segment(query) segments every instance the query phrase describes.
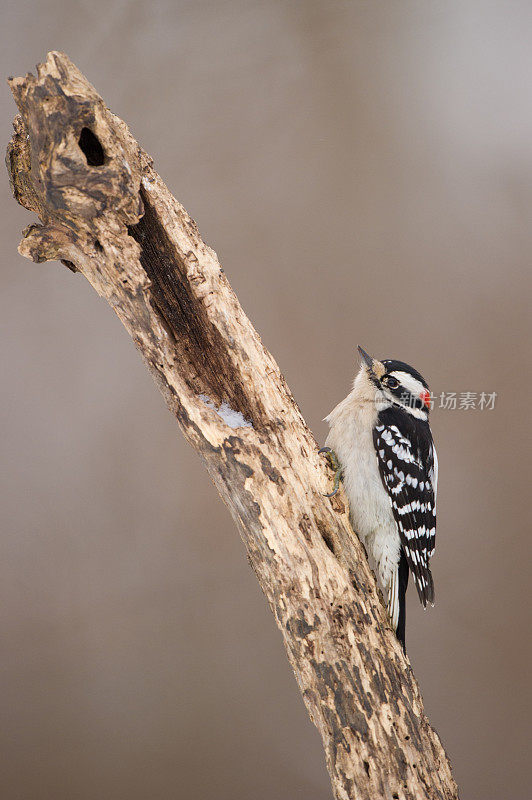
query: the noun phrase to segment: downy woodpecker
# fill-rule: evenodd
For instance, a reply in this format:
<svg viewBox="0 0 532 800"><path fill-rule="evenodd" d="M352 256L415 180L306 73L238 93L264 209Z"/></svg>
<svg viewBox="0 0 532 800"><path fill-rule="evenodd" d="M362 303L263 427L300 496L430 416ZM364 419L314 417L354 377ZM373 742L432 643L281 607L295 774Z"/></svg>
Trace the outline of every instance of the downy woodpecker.
<svg viewBox="0 0 532 800"><path fill-rule="evenodd" d="M430 396L427 383L416 370L403 362L395 360L377 361L359 347L361 367L355 379L351 393L325 418L330 428L326 443L331 462L338 466L336 488L340 474L349 501L351 522L363 543L384 595L390 620L405 651L405 600L410 571L423 606L434 602L434 586L429 564L435 545L438 462L429 424Z"/></svg>

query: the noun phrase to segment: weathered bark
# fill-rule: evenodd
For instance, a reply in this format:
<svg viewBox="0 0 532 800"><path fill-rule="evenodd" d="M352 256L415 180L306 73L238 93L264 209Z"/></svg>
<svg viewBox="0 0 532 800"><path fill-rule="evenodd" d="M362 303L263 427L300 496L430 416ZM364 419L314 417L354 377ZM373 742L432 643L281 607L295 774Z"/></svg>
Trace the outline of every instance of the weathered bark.
<svg viewBox="0 0 532 800"><path fill-rule="evenodd" d="M42 225L29 225L18 250L35 261L58 260L84 275L97 292L109 302L132 337L189 443L202 456L211 478L238 525L249 559L281 630L288 656L311 718L321 734L335 796L340 799L457 798L457 790L440 740L426 719L418 685L390 627L363 549L349 525L345 496L327 499L321 495L331 478L277 366L241 308L213 252L202 240L186 210L174 199L125 125L107 109L99 95L64 54L52 52L34 75L9 80L20 113L14 120L15 133L8 149L7 162L15 199L40 217Z"/></svg>

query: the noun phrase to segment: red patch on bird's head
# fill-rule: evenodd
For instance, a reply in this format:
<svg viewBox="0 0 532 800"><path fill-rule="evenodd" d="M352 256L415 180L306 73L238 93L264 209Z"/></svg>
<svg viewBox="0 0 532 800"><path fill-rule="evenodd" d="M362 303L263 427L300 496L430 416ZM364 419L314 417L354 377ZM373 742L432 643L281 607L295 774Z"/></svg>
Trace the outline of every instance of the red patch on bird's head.
<svg viewBox="0 0 532 800"><path fill-rule="evenodd" d="M431 396L429 391L427 390L426 390L420 394L420 398L425 406L429 409L430 409L431 405Z"/></svg>

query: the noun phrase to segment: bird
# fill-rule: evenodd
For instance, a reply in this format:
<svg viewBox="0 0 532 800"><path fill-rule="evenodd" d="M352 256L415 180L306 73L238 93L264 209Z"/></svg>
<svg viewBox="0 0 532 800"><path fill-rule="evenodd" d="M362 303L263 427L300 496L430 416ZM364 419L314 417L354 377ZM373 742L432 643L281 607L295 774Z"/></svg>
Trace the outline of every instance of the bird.
<svg viewBox="0 0 532 800"><path fill-rule="evenodd" d="M389 619L406 654L406 594L410 572L423 607L434 604L434 584L429 563L435 549L438 460L429 423L431 396L428 384L418 371L402 361L392 359L376 360L359 346L361 361L360 369L354 380L352 390L325 419L330 428L323 451L335 470L334 490L325 496L335 495L341 478L348 499L351 524L364 545L384 596Z"/></svg>

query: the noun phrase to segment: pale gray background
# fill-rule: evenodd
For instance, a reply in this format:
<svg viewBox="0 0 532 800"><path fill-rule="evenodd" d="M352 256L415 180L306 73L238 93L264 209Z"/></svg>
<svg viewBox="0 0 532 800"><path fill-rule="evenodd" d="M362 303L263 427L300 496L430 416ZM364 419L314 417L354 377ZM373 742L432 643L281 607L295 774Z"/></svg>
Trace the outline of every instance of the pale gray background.
<svg viewBox="0 0 532 800"><path fill-rule="evenodd" d="M464 800L526 800L530 795L528 742L530 725L530 547L530 381L529 338L532 172L532 3L460 0L177 2L10 0L3 3L0 74L24 74L51 49L66 50L155 159L157 168L215 248L240 299L278 361L319 441L326 437L322 418L349 390L358 342L377 356L403 358L421 370L435 391L498 391L493 412L434 411L433 426L440 454L439 534L434 567L438 605L425 614L410 595L408 648L431 718L449 751ZM12 201L4 179L2 192L2 475L0 796L6 800L204 800L321 800L331 796L320 741L304 710L277 631L229 516L179 431L117 318L82 279L57 264L35 265L19 258L15 247L31 216ZM14 104L2 86L2 140L7 143Z"/></svg>

